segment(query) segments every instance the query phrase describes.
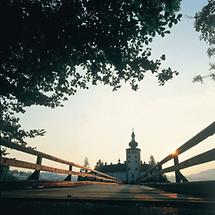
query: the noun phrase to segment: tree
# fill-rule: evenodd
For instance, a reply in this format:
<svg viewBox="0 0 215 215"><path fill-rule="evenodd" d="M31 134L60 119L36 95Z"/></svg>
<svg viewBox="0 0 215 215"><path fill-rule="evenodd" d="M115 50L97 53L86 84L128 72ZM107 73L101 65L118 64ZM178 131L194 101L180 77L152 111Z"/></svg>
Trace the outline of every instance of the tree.
<svg viewBox="0 0 215 215"><path fill-rule="evenodd" d="M85 157L84 161L84 165L83 166L87 168L91 167L89 166L89 162L87 157Z"/></svg>
<svg viewBox="0 0 215 215"><path fill-rule="evenodd" d="M11 172L9 168L9 166L4 166L0 165L0 182L3 181L11 181L16 179L16 177L14 177L11 173Z"/></svg>
<svg viewBox="0 0 215 215"><path fill-rule="evenodd" d="M100 159L99 159L96 164L95 167L95 169L99 170L99 169L103 164L102 160Z"/></svg>
<svg viewBox="0 0 215 215"><path fill-rule="evenodd" d="M89 158L85 157L83 166L87 168L90 168L88 159ZM88 180L88 177L82 176L78 176L78 179L76 180L80 181L84 181ZM87 173L87 170L86 170L82 168L81 167L80 172L84 172Z"/></svg>
<svg viewBox="0 0 215 215"><path fill-rule="evenodd" d="M210 59L211 58L215 56L215 0L208 0L208 4L202 8L202 10L195 14L195 27L196 31L201 33L200 38L200 39L205 41L209 46L207 53ZM199 82L203 83L203 80L206 78L210 78L215 81L215 61L214 61L210 63L210 67L209 70L210 70L209 74L205 75L205 76L198 75L192 80L195 82Z"/></svg>
<svg viewBox="0 0 215 215"><path fill-rule="evenodd" d="M161 173L161 174L154 176L151 178L146 181L148 182L169 182L166 176L166 175ZM155 159L153 155L150 155L149 164L149 165L154 166L156 165L156 163ZM157 166L154 170L151 170L156 172L161 170L162 169L161 166Z"/></svg>
<svg viewBox="0 0 215 215"><path fill-rule="evenodd" d="M149 161L149 165L154 166L156 163L155 159L153 155L151 155Z"/></svg>
<svg viewBox="0 0 215 215"><path fill-rule="evenodd" d="M34 137L38 135L44 135L44 130L35 130L25 131L21 127L17 113L24 113L27 106L38 105L53 107L62 106L62 102L68 99L69 95L74 95L78 89L87 89L91 83L95 85L99 83L111 86L113 90L117 90L124 81L130 83L133 90L137 90L139 81L143 80L145 73L150 71L156 76L160 85L162 85L178 73L170 68L162 69L160 64L165 58L165 54L156 60L151 59L151 50L149 46L156 35L164 36L170 33L169 29L180 20L181 15L175 15L179 8L181 0L164 0L160 1L142 0L131 0L127 1L119 0L84 0L80 1L72 0L0 0L0 22L1 26L0 45L0 127L2 137L15 140L20 143L25 144L25 137Z"/></svg>

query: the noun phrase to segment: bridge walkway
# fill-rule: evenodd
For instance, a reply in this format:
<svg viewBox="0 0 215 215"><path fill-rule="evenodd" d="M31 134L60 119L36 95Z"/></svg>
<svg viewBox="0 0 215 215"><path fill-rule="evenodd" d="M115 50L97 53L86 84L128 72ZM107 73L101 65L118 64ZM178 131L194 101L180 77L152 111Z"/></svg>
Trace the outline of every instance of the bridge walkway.
<svg viewBox="0 0 215 215"><path fill-rule="evenodd" d="M79 200L104 200L118 201L145 202L164 202L173 203L171 202L178 203L203 203L211 200L203 198L185 194L179 194L163 191L159 189L150 187L143 185L114 184L110 185L108 183L103 185L92 185L78 186L59 188L44 188L40 187L36 189L30 189L10 191L5 191L1 193L1 197L6 198L19 198L24 199L22 198L44 199Z"/></svg>
<svg viewBox="0 0 215 215"><path fill-rule="evenodd" d="M50 215L48 214L57 215L94 215L98 214L107 215L164 215L214 215L215 211L215 203L214 199L210 199L183 194L172 193L153 188L143 185L135 185L105 184L103 185L86 185L69 187L47 188L43 188L19 190L3 191L1 194L1 198L0 205L1 211L5 211L7 215L12 214L33 215L43 214Z"/></svg>

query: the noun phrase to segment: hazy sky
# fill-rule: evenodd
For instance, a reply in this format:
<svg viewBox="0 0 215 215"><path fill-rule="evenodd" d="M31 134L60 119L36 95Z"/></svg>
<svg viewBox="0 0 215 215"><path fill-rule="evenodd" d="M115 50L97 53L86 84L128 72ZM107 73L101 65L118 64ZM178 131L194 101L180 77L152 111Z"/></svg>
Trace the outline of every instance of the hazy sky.
<svg viewBox="0 0 215 215"><path fill-rule="evenodd" d="M166 83L165 86L160 87L155 79L150 73L146 74L144 81L140 84L140 89L136 92L132 91L128 85L124 85L118 92L112 92L111 88L103 85L92 87L88 90L79 91L75 96L72 96L63 108L52 109L40 107L32 107L28 109L25 115L21 117L21 122L26 129L35 128L44 128L47 132L46 136L36 138L29 141L29 145L36 146L38 150L78 163L83 164L84 157L87 156L91 167L93 167L99 158L103 161L116 163L119 157L123 163L125 159L125 150L128 146L132 129L135 128L136 139L139 144L138 146L141 150L141 156L142 160L148 162L150 154L154 155L156 162L160 160L215 120L215 82L206 80L204 84L192 83L192 79L195 75L208 73L209 64L209 60L206 52L208 47L204 42L199 40L199 35L194 29L193 24L194 20L185 18L185 15L192 16L205 5L207 1L199 0L187 0L182 2L181 12L183 15L182 21L173 28L170 35L163 38L155 38L152 46L152 50L156 58L165 53L167 58L165 62L164 66L169 66L179 71L180 75ZM179 157L179 161L201 152L214 148L215 136L213 136L188 152ZM213 168L215 163L211 162L209 164L191 168L182 171L185 175L198 172L204 169ZM14 150L9 156L14 157L28 159L21 153L16 153ZM29 158L33 161L36 158Z"/></svg>

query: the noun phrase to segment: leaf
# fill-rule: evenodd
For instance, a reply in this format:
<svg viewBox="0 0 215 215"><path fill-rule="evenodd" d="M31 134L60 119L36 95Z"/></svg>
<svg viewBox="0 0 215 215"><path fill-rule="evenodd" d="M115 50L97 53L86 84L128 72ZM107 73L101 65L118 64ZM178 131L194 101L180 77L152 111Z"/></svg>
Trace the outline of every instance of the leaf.
<svg viewBox="0 0 215 215"><path fill-rule="evenodd" d="M115 90L119 88L123 82L134 80L131 86L133 90L138 90L138 81L142 80L144 76L140 72L151 71L154 75L159 72L161 65L160 59L151 59L151 50L147 49L157 33L163 37L168 33L165 29L172 26L180 1L172 0L168 7L164 7L164 1L153 2L136 0L130 1L118 1L114 0L104 1L76 1L62 0L30 1L5 1L0 8L0 19L6 21L2 22L1 29L0 52L1 66L3 71L0 76L1 90L0 96L4 101L1 114L3 119L0 125L4 124L2 130L5 137L14 139L20 143L25 142L25 137L34 137L42 133L35 130L31 132L23 130L16 114L25 113L25 108L34 105L39 105L54 108L62 106L69 95L74 95L79 89L88 89L89 85L98 83L107 84ZM163 84L173 76L167 74L157 78Z"/></svg>
<svg viewBox="0 0 215 215"><path fill-rule="evenodd" d="M177 17L177 18L179 21L182 16L182 14L178 14Z"/></svg>
<svg viewBox="0 0 215 215"><path fill-rule="evenodd" d="M172 22L171 22L168 24L169 28L173 27L172 26Z"/></svg>
<svg viewBox="0 0 215 215"><path fill-rule="evenodd" d="M163 55L159 58L162 58L160 59L164 61L166 59L165 55Z"/></svg>

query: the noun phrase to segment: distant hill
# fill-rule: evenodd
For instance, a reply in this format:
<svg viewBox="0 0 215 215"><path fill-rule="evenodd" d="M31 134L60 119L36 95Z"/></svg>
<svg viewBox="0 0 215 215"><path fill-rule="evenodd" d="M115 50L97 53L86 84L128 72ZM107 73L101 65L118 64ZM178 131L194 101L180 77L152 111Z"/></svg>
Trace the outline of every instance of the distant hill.
<svg viewBox="0 0 215 215"><path fill-rule="evenodd" d="M208 170L202 171L198 173L193 174L185 176L188 180L189 181L202 181L215 180L215 167L214 169L210 169ZM173 175L171 176L166 177L169 178L167 179L173 182L175 181L175 176Z"/></svg>
<svg viewBox="0 0 215 215"><path fill-rule="evenodd" d="M63 181L66 177L68 175L56 174L57 173L42 172L40 175L40 180L56 181ZM77 176L72 176L72 181L77 181Z"/></svg>
<svg viewBox="0 0 215 215"><path fill-rule="evenodd" d="M206 170L195 174L188 175L187 178L188 180L193 181L204 181L211 180L215 180L215 168L213 169Z"/></svg>

